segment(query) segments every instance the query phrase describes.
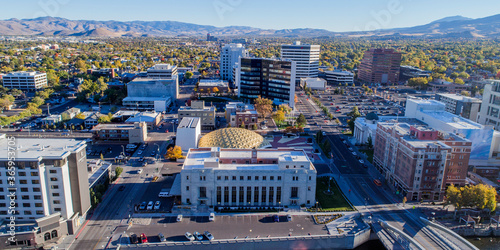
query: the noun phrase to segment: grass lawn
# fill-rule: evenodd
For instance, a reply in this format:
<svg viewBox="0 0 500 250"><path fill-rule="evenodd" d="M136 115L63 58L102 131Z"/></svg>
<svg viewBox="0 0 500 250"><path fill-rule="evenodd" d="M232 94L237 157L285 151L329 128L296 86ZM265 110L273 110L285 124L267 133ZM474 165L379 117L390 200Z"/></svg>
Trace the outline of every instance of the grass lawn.
<svg viewBox="0 0 500 250"><path fill-rule="evenodd" d="M366 154L367 156L367 160L371 163L373 164L373 158L374 150L372 149L368 150L358 150L361 152Z"/></svg>
<svg viewBox="0 0 500 250"><path fill-rule="evenodd" d="M330 183L330 189L335 194L331 195L328 195L322 192L328 190L328 185L329 177L322 177L317 179L316 194L316 198L318 201L322 211L354 211L354 210L343 196L335 181L333 179Z"/></svg>

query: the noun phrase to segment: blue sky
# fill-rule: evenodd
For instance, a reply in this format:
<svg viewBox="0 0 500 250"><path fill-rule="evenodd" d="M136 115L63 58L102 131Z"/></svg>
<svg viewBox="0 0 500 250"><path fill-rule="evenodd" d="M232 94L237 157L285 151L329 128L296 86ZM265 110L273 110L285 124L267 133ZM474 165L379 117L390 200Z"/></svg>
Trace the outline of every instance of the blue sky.
<svg viewBox="0 0 500 250"><path fill-rule="evenodd" d="M21 19L43 16L54 16L77 20L107 20L130 21L136 20L163 21L169 20L216 26L230 26L234 25L273 29L296 28L318 28L333 31L363 31L381 28L409 27L428 23L444 17L459 15L473 18L477 18L500 14L500 0L483 0L474 2L469 0L331 0L179 0L68 0L12 0L2 2L2 10L0 14L0 19L16 18Z"/></svg>

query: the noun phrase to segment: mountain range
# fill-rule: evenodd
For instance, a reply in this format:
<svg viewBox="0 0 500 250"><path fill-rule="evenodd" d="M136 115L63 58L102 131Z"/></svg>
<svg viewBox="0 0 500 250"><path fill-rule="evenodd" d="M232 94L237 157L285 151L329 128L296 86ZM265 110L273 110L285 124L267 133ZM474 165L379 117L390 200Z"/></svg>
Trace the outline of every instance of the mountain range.
<svg viewBox="0 0 500 250"><path fill-rule="evenodd" d="M84 20L72 20L56 17L41 17L33 19L16 19L0 20L0 35L32 35L55 36L102 37L121 37L162 36L170 37L183 36L204 36L208 33L214 36L287 37L359 37L374 36L378 37L393 36L434 37L481 38L491 38L500 36L500 14L487 17L474 19L460 16L455 16L443 18L424 25L403 28L381 29L372 31L350 32L334 32L322 29L283 29L279 30L269 29L263 29L245 26L235 26L219 27L172 21L106 21Z"/></svg>

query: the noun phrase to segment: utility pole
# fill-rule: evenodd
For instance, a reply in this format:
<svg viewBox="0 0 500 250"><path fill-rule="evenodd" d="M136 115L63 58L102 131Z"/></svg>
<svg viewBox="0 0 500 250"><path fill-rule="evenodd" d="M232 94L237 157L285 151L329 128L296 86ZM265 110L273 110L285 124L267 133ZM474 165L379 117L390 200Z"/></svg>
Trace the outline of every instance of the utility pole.
<svg viewBox="0 0 500 250"><path fill-rule="evenodd" d="M50 117L50 103L47 103L47 112Z"/></svg>

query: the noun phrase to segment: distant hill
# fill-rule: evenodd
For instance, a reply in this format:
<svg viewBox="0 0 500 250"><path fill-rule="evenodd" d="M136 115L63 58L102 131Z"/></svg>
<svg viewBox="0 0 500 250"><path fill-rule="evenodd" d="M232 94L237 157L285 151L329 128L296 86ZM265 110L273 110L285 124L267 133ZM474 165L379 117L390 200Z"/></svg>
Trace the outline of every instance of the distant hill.
<svg viewBox="0 0 500 250"><path fill-rule="evenodd" d="M459 38L490 37L500 37L500 14L488 17L473 19L461 16L448 17L434 21L428 24L413 27L377 30L364 32L334 32L322 29L284 29L280 30L262 29L245 26L235 26L219 27L186 23L173 21L129 21L125 22L115 21L73 20L55 17L43 17L32 19L12 19L0 21L0 35L32 35L65 36L97 37L142 36L165 36L169 37L182 36L204 36L209 33L215 36L249 36L260 37L264 36L287 37L348 37L352 36L401 37L407 36L418 37L455 37Z"/></svg>

